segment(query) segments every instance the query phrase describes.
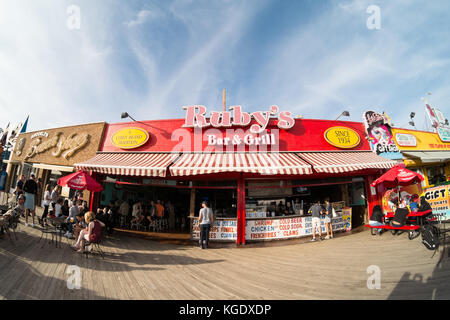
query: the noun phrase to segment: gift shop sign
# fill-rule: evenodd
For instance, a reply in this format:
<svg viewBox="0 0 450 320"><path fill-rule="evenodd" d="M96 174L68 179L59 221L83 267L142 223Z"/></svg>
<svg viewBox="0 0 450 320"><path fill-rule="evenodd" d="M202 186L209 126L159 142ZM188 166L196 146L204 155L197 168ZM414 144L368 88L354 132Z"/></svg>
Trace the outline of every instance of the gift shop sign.
<svg viewBox="0 0 450 320"><path fill-rule="evenodd" d="M360 141L360 137L358 133L351 129L346 127L332 127L325 131L324 136L325 140L330 144L336 147L341 148L348 149L353 148L359 145Z"/></svg>
<svg viewBox="0 0 450 320"><path fill-rule="evenodd" d="M295 121L290 111L283 111L279 112L279 108L274 105L270 107L268 111L258 111L251 113L243 112L241 106L232 106L228 109L232 111L224 111L220 112L211 110L209 119L206 116L207 110L205 106L199 105L195 105L193 106L184 106L183 108L186 112L185 122L183 127L188 128L205 128L209 127L220 128L230 128L234 126L243 127L250 126L250 133L257 134L263 132L267 127L271 118L277 116L278 120L277 127L286 130L294 127ZM251 124L253 119L255 123Z"/></svg>
<svg viewBox="0 0 450 320"><path fill-rule="evenodd" d="M149 135L147 131L141 128L125 128L118 131L113 135L111 139L113 144L117 147L123 149L132 149L137 148L145 144L149 139Z"/></svg>
<svg viewBox="0 0 450 320"><path fill-rule="evenodd" d="M450 197L449 188L448 184L443 186L439 186L426 189L424 192L425 199L429 202L433 212L433 216L440 216L442 220L446 220L450 219Z"/></svg>

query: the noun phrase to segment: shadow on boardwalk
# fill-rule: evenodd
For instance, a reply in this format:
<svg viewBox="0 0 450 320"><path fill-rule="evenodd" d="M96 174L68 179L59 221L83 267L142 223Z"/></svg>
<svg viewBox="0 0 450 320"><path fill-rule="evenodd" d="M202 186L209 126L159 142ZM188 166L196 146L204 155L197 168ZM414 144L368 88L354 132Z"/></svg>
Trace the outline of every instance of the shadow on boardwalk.
<svg viewBox="0 0 450 320"><path fill-rule="evenodd" d="M68 240L63 237L61 243L61 247L56 248L54 243L44 243L45 239L41 240L36 231L32 233L24 232L18 232L19 240L12 243L6 238L0 240L1 250L14 256L18 259L23 259L30 260L34 262L53 263L71 263L75 262L79 265L84 267L102 271L116 271L119 267L125 269L122 271L141 270L162 270L151 266L176 265L186 265L216 263L224 261L220 259L212 260L191 257L186 255L165 254L160 252L164 250L169 251L184 249L180 246L172 245L162 245L158 243L152 243L147 240L141 240L133 238L123 237L116 237L104 240L101 245L104 253L104 259L90 255L88 259L83 255L74 251L69 247L75 240ZM93 259L102 263L86 263Z"/></svg>
<svg viewBox="0 0 450 320"><path fill-rule="evenodd" d="M54 299L58 300L67 299L105 299L105 297L97 295L94 291L84 288L82 290L68 289L68 282L70 275L68 274L66 279L57 278L52 275L48 276L40 272L35 268L29 264L19 259L15 259L13 265L9 268L7 267L0 272L0 299L17 300L31 300ZM12 260L0 251L0 259L3 261ZM55 295L55 291L59 293Z"/></svg>
<svg viewBox="0 0 450 320"><path fill-rule="evenodd" d="M137 274L144 275L148 272L165 270L165 266L179 266L196 265L216 263L224 261L220 259L210 259L196 258L181 254L174 254L181 247L168 244L164 245L146 240L124 237L114 237L106 239L102 244L104 259L97 255L90 255L87 259L84 254L77 253L70 248L73 240L62 239L61 247L56 248L55 243L47 243L42 247L44 240L39 241L41 232L37 229L25 228L21 225L21 229L17 234L19 240L11 241L6 237L0 240L0 299L78 299L82 300L99 299L109 299L117 286L116 282L121 280L121 288L127 288L126 283L133 282L135 272L145 272ZM69 289L67 282L71 275L67 273L71 266L78 267L87 278L83 280L83 287L79 290ZM96 287L89 287L91 282ZM120 296L116 293L114 297Z"/></svg>
<svg viewBox="0 0 450 320"><path fill-rule="evenodd" d="M405 272L397 285L388 297L388 300L399 299L408 299L410 298L428 300L435 300L450 299L450 285L446 279L448 279L450 272L450 261L449 240L446 243L441 245L439 251L435 254L440 254L440 258L431 276L426 279L424 279L423 275L419 273L413 274L410 272ZM429 251L431 258L433 254L433 251Z"/></svg>

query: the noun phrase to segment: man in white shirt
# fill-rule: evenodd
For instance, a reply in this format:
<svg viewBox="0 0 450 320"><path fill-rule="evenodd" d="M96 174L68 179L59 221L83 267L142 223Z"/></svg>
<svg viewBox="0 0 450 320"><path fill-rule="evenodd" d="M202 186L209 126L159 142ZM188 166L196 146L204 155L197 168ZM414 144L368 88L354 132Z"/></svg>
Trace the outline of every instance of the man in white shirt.
<svg viewBox="0 0 450 320"><path fill-rule="evenodd" d="M120 206L119 210L120 218L120 224L122 228L126 223L126 219L128 215L130 207L127 201L125 199Z"/></svg>

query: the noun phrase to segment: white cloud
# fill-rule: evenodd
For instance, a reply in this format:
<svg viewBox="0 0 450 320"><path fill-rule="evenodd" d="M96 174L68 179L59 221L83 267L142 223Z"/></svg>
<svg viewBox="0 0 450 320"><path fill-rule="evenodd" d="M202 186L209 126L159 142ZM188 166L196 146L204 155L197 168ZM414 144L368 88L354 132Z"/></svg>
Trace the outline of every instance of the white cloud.
<svg viewBox="0 0 450 320"><path fill-rule="evenodd" d="M158 13L152 10L153 11L147 10L142 10L138 12L138 13L135 20L132 20L124 23L126 26L131 27L132 27L143 24L153 18L156 18L160 16L160 13Z"/></svg>

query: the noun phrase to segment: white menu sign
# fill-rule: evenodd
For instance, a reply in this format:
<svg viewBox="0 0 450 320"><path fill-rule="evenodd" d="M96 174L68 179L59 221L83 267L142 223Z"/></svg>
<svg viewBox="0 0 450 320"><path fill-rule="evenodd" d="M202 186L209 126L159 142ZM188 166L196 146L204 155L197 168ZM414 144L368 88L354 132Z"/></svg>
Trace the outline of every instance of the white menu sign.
<svg viewBox="0 0 450 320"><path fill-rule="evenodd" d="M246 240L257 240L280 239L298 238L304 236L312 235L312 217L297 217L295 218L262 219L260 220L246 220L246 225L245 236ZM338 213L338 217L332 219L333 232L345 229L344 223L342 218L342 214ZM322 217L321 222L322 233L326 235L326 231L324 221L326 221Z"/></svg>

